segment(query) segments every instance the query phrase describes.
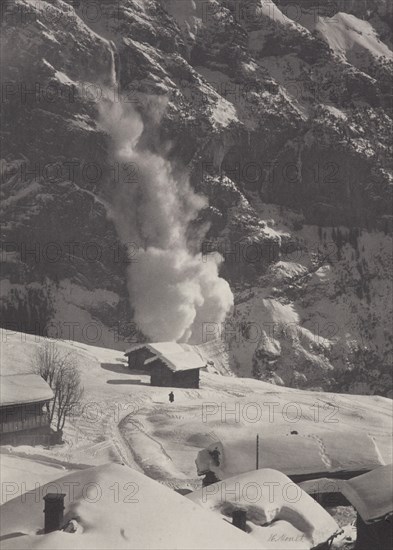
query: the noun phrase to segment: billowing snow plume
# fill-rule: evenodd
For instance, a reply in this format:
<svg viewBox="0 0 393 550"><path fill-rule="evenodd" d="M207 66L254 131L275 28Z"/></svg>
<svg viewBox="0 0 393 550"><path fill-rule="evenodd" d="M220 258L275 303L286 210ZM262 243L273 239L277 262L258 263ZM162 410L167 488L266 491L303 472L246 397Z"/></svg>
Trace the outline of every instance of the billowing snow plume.
<svg viewBox="0 0 393 550"><path fill-rule="evenodd" d="M228 283L217 275L221 260L217 255L204 262L201 253L192 253L187 245L186 234L188 226L205 204L205 200L192 191L186 178L175 177L170 162L140 146L140 140L144 127L141 117L132 107L117 103L109 103L101 109L101 123L113 139L114 157L119 166L119 177L113 199L113 218L122 241L128 244L131 261L129 268L128 284L131 303L135 311L135 320L143 332L154 341L201 341L203 322L222 322L233 303L233 296Z"/></svg>

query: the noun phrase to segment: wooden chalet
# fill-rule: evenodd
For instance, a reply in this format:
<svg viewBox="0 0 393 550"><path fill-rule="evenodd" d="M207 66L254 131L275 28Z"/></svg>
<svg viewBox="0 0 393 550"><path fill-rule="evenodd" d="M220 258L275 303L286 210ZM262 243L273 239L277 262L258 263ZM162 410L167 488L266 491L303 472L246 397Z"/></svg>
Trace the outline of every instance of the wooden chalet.
<svg viewBox="0 0 393 550"><path fill-rule="evenodd" d="M34 434L50 434L50 424L46 406L53 397L53 393L49 385L45 382L41 376L29 373L27 374L5 375L0 377L0 434L2 443L18 436L22 439L23 435L34 436Z"/></svg>
<svg viewBox="0 0 393 550"><path fill-rule="evenodd" d="M125 354L128 358L128 366L132 371L150 374L152 386L170 387L177 388L199 388L200 373L200 369L205 369L207 365L205 360L198 352L196 346L185 344L180 344L173 342L156 343L142 344L127 351Z"/></svg>
<svg viewBox="0 0 393 550"><path fill-rule="evenodd" d="M319 501L321 496L330 497L328 501L323 498L322 505L336 506L338 502L342 505L351 505L357 510L357 519L356 523L357 535L355 550L390 550L393 546L393 465L389 465L376 468L364 474L355 476L350 479L326 478L300 483L300 487Z"/></svg>

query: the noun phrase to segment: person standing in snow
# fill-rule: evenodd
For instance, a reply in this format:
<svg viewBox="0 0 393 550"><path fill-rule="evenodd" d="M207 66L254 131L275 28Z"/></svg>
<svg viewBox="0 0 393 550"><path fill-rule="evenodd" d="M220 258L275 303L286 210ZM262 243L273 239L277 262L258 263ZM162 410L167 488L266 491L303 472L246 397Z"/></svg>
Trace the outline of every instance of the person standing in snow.
<svg viewBox="0 0 393 550"><path fill-rule="evenodd" d="M169 394L169 400L171 403L174 402L174 394L172 390Z"/></svg>

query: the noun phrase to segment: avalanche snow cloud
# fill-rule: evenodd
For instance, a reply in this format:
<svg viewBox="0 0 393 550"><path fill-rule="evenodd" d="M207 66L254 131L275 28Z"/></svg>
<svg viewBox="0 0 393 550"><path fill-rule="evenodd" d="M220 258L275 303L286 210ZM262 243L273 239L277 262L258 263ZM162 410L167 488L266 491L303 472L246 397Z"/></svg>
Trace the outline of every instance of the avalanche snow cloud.
<svg viewBox="0 0 393 550"><path fill-rule="evenodd" d="M233 304L233 295L227 282L219 277L218 271L222 258L215 254L206 262L201 253L191 253L186 236L189 223L195 219L200 209L205 206L205 200L193 192L186 177L175 177L170 162L140 146L140 139L144 130L144 125L141 117L131 105L108 102L101 109L101 125L112 137L114 159L122 168L114 196L112 206L112 216L121 240L129 246L131 261L128 271L128 285L131 304L135 312L135 320L144 334L154 341L201 341L203 322L222 322ZM157 104L157 112L162 107Z"/></svg>

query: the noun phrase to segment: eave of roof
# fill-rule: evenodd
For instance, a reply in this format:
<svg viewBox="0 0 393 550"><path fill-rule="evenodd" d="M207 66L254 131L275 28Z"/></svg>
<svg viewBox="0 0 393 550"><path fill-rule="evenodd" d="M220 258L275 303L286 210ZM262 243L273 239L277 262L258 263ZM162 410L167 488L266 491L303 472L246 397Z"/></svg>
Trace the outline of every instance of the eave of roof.
<svg viewBox="0 0 393 550"><path fill-rule="evenodd" d="M0 406L4 407L5 406L18 405L51 400L53 398L53 394L52 390L42 377L36 374L26 373L27 374L6 375L0 376Z"/></svg>

